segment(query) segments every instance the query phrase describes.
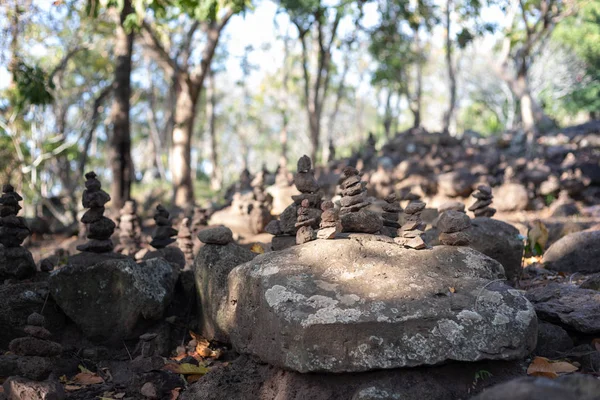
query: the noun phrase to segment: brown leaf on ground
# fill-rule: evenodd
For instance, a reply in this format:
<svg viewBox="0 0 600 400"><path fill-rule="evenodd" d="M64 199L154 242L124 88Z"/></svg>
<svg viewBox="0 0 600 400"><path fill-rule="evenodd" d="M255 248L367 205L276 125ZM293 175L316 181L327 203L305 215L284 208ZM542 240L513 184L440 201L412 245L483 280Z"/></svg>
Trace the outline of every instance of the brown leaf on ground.
<svg viewBox="0 0 600 400"><path fill-rule="evenodd" d="M209 370L207 367L200 365L196 365L188 363L178 364L173 363L169 363L164 365L163 369L177 374L190 375L196 375L194 374L202 375L206 374Z"/></svg>
<svg viewBox="0 0 600 400"><path fill-rule="evenodd" d="M547 358L541 357L535 357L531 364L529 366L527 370L527 374L533 376L543 376L554 379L560 374L566 373L570 373L574 372L578 370L578 368L572 364L564 361L550 362Z"/></svg>
<svg viewBox="0 0 600 400"><path fill-rule="evenodd" d="M256 243L252 245L250 249L253 253L259 254L263 254L265 251L263 247L258 243Z"/></svg>
<svg viewBox="0 0 600 400"><path fill-rule="evenodd" d="M194 374L192 375L188 375L186 378L187 382L190 384L192 384L198 381L204 375L198 374Z"/></svg>
<svg viewBox="0 0 600 400"><path fill-rule="evenodd" d="M450 287L448 288L451 293L455 293L456 291L457 290L453 287Z"/></svg>
<svg viewBox="0 0 600 400"><path fill-rule="evenodd" d="M92 385L97 384L104 383L104 379L97 375L92 373L86 372L79 372L71 381L71 383L82 385Z"/></svg>
<svg viewBox="0 0 600 400"><path fill-rule="evenodd" d="M68 384L64 386L64 390L69 391L75 391L79 390L83 388L83 386L74 385L70 385Z"/></svg>
<svg viewBox="0 0 600 400"><path fill-rule="evenodd" d="M600 338L594 338L591 343L594 348L598 351L600 352Z"/></svg>
<svg viewBox="0 0 600 400"><path fill-rule="evenodd" d="M177 400L180 394L181 388L175 388L171 390L171 396L169 400Z"/></svg>

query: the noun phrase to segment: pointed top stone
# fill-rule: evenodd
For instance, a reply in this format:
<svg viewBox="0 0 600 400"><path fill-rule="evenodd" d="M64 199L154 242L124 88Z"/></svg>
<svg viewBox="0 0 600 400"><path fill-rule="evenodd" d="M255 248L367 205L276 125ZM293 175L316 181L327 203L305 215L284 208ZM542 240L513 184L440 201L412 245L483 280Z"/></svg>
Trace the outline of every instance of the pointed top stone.
<svg viewBox="0 0 600 400"><path fill-rule="evenodd" d="M304 155L298 160L297 167L297 172L308 172L310 171L312 166L312 162L310 158L306 155Z"/></svg>

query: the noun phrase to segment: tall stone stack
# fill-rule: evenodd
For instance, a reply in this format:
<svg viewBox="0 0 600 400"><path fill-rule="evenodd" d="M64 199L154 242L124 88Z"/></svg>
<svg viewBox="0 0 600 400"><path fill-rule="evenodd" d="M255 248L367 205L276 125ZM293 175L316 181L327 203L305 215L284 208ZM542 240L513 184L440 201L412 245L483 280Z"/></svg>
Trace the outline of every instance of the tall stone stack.
<svg viewBox="0 0 600 400"><path fill-rule="evenodd" d="M343 230L347 232L376 233L382 228L383 224L381 219L378 214L366 209L371 203L367 198L366 183L362 181L358 170L353 167L349 166L344 168L342 172L340 185L342 197L340 201L341 208L340 213Z"/></svg>
<svg viewBox="0 0 600 400"><path fill-rule="evenodd" d="M310 217L309 212L310 203L308 199L304 199L298 209L297 214L297 221L295 225L297 229L296 238L296 244L300 245L309 241L316 239L315 231L312 226L316 223L316 219Z"/></svg>
<svg viewBox="0 0 600 400"><path fill-rule="evenodd" d="M471 242L467 231L471 225L471 220L466 213L452 210L448 210L441 214L437 222L437 227L441 233L440 233L439 238L440 242L445 245L456 246L466 246Z"/></svg>
<svg viewBox="0 0 600 400"><path fill-rule="evenodd" d="M337 210L334 207L334 203L330 201L324 201L321 205L322 212L321 217L321 221L317 235L317 239L334 239L336 235L342 231L342 227Z"/></svg>
<svg viewBox="0 0 600 400"><path fill-rule="evenodd" d="M391 193L384 198L386 203L382 207L383 211L382 215L383 223L382 233L385 235L393 238L397 236L397 232L400 227L399 220L399 214L403 211L398 201L397 197L395 193Z"/></svg>
<svg viewBox="0 0 600 400"><path fill-rule="evenodd" d="M420 215L425 208L426 204L421 201L411 201L405 209L404 212L406 216L404 223L398 231L398 237L394 238L395 242L409 248L417 249L417 250L426 248L426 244L422 238L426 225L421 219Z"/></svg>
<svg viewBox="0 0 600 400"><path fill-rule="evenodd" d="M475 203L470 206L468 210L473 212L476 217L486 217L490 218L494 216L497 210L491 207L493 197L492 194L492 190L490 186L486 185L479 185L476 191L471 195L476 199L477 199Z"/></svg>
<svg viewBox="0 0 600 400"><path fill-rule="evenodd" d="M127 200L120 212L118 229L119 244L115 250L117 252L127 255L134 255L141 249L141 226L140 219L137 214L137 203L133 200Z"/></svg>
<svg viewBox="0 0 600 400"><path fill-rule="evenodd" d="M265 191L266 173L267 173L264 169L257 174L252 182L253 202L250 213L250 219L252 227L252 231L257 234L263 232L266 226L273 218L270 212L273 200L272 196Z"/></svg>
<svg viewBox="0 0 600 400"><path fill-rule="evenodd" d="M179 249L182 251L185 257L186 264L186 268L190 268L193 264L194 258L194 245L191 227L191 222L190 218L186 217L181 222L177 236L177 241Z"/></svg>
<svg viewBox="0 0 600 400"><path fill-rule="evenodd" d="M96 175L93 171L85 174L86 181L85 184L86 188L83 193L82 203L83 207L88 209L81 218L81 222L86 224L88 242L84 244L77 246L77 249L84 252L101 253L111 252L114 246L110 238L114 231L116 224L110 219L104 216L105 205L110 199L110 195L101 189L101 184Z"/></svg>
<svg viewBox="0 0 600 400"><path fill-rule="evenodd" d="M153 235L153 239L150 244L153 247L157 249L165 248L170 244L176 241L175 237L178 233L178 231L172 227L172 223L169 212L160 204L156 208L156 212L154 218L156 225Z"/></svg>
<svg viewBox="0 0 600 400"><path fill-rule="evenodd" d="M21 246L22 242L29 236L30 231L24 218L16 216L21 208L19 202L23 199L14 189L9 183L2 187L3 194L0 198L0 242L6 249L0 249L0 259L3 259L2 254L6 258L6 262L0 262L0 278L12 278L23 279L35 274L35 264L31 254L27 249Z"/></svg>

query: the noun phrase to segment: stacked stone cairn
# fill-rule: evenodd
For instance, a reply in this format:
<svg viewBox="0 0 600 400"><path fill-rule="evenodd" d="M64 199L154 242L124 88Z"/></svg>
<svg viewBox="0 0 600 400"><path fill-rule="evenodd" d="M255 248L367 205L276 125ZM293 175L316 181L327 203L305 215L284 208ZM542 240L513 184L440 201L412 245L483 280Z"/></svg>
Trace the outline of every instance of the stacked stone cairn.
<svg viewBox="0 0 600 400"><path fill-rule="evenodd" d="M82 203L83 207L88 209L81 218L81 222L86 224L88 242L84 244L77 246L78 250L86 252L101 253L111 252L114 246L110 238L114 231L116 224L110 219L104 216L105 205L110 199L110 195L101 189L101 184L96 175L93 171L85 174L86 181L85 184L86 188L83 194Z"/></svg>
<svg viewBox="0 0 600 400"><path fill-rule="evenodd" d="M440 232L439 239L442 244L452 246L466 246L471 242L466 231L471 227L471 219L463 212L452 210L448 210L441 214L437 222L437 227Z"/></svg>
<svg viewBox="0 0 600 400"><path fill-rule="evenodd" d="M25 377L35 380L44 380L49 374L52 366L51 362L47 362L43 359L57 356L62 353L62 346L58 343L49 340L51 333L44 327L45 323L45 319L41 314L33 313L27 317L27 324L23 329L28 336L13 339L9 344L9 350L16 355L24 357L19 363L21 372Z"/></svg>
<svg viewBox="0 0 600 400"><path fill-rule="evenodd" d="M341 208L340 213L342 225L345 232L375 233L379 231L383 225L379 215L366 209L371 203L367 198L366 183L362 181L358 170L354 167L348 166L343 169L341 177L341 185L340 183L342 197L340 201Z"/></svg>
<svg viewBox="0 0 600 400"><path fill-rule="evenodd" d="M393 238L397 236L397 232L400 227L399 220L399 214L403 211L398 201L395 193L391 193L384 198L386 203L382 207L383 211L382 215L383 223L382 233L385 235Z"/></svg>
<svg viewBox="0 0 600 400"><path fill-rule="evenodd" d="M16 217L21 207L18 203L23 199L14 189L9 183L2 187L3 194L0 198L0 243L5 247L4 252L6 259L5 265L0 265L0 277L23 279L35 274L35 264L31 254L27 249L21 246L22 242L29 236L30 231L23 217Z"/></svg>
<svg viewBox="0 0 600 400"><path fill-rule="evenodd" d="M489 218L493 217L497 210L491 207L490 207L493 198L492 194L492 190L490 186L486 185L479 185L476 190L472 196L478 200L467 209L473 212L476 217L487 217Z"/></svg>
<svg viewBox="0 0 600 400"><path fill-rule="evenodd" d="M250 213L250 219L252 231L257 234L263 232L267 224L273 219L270 212L273 200L272 196L265 191L265 183L267 171L263 170L257 174L252 182L253 200Z"/></svg>
<svg viewBox="0 0 600 400"><path fill-rule="evenodd" d="M125 255L133 255L140 250L141 244L141 227L140 220L137 214L137 206L136 202L132 200L127 200L120 212L118 230L119 244L115 250L115 251Z"/></svg>
<svg viewBox="0 0 600 400"><path fill-rule="evenodd" d="M301 204L297 211L297 221L295 225L297 229L296 238L296 244L300 245L310 241L316 239L315 231L312 226L316 223L316 219L309 216L310 209L310 204L308 199L304 199Z"/></svg>
<svg viewBox="0 0 600 400"><path fill-rule="evenodd" d="M153 247L157 249L165 248L170 244L176 241L175 237L178 233L178 231L172 227L172 222L170 219L170 214L163 206L159 204L156 208L156 212L154 218L156 225L155 230L153 234L153 239L150 244Z"/></svg>
<svg viewBox="0 0 600 400"><path fill-rule="evenodd" d="M422 238L426 225L421 219L420 215L425 208L426 204L421 201L411 201L405 209L404 212L406 216L404 223L398 231L398 236L394 239L397 243L409 248L417 249L417 250L426 248L426 244Z"/></svg>
<svg viewBox="0 0 600 400"><path fill-rule="evenodd" d="M190 269L193 264L194 258L194 245L191 226L191 220L188 216L181 221L181 222L177 236L177 243L179 248L184 254L186 263L185 268Z"/></svg>
<svg viewBox="0 0 600 400"><path fill-rule="evenodd" d="M317 239L334 239L336 235L342 231L342 227L337 210L334 207L334 203L330 201L324 201L321 205L321 210L323 211L321 215L321 222L319 226L320 229L317 232Z"/></svg>

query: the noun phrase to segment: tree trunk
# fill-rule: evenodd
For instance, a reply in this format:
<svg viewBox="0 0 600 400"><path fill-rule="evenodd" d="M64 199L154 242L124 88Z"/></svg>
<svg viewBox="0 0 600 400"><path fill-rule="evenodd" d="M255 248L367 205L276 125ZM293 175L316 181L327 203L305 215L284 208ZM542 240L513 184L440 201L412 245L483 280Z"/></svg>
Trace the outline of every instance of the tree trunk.
<svg viewBox="0 0 600 400"><path fill-rule="evenodd" d="M132 11L130 0L125 0L123 8L120 14L120 22L117 26L115 40L115 53L116 61L115 66L114 99L111 112L111 118L113 126L112 136L110 140L110 157L113 176L111 189L112 207L119 210L130 197L131 183L134 174L131 153L130 123L129 118L131 87L130 85L131 63L134 34L125 32L124 21Z"/></svg>
<svg viewBox="0 0 600 400"><path fill-rule="evenodd" d="M386 138L388 139L390 138L390 134L393 116L392 115L391 104L392 90L388 89L388 92L386 101L385 112L383 121L383 125Z"/></svg>
<svg viewBox="0 0 600 400"><path fill-rule="evenodd" d="M416 65L417 70L416 73L416 86L415 90L414 103L411 109L414 115L413 128L419 128L421 125L421 115L422 93L422 86L423 66L424 60L417 60ZM415 32L415 44L418 55L422 55L422 51L419 33L418 28Z"/></svg>
<svg viewBox="0 0 600 400"><path fill-rule="evenodd" d="M314 166L317 162L317 158L319 149L320 141L320 115L314 106L309 108L308 112L310 133L311 151L311 159Z"/></svg>
<svg viewBox="0 0 600 400"><path fill-rule="evenodd" d="M282 127L280 131L279 137L280 143L280 152L279 167L282 169L287 169L287 161L288 139L288 130L289 118L286 111L282 111Z"/></svg>
<svg viewBox="0 0 600 400"><path fill-rule="evenodd" d="M212 166L210 181L211 189L217 191L222 189L222 172L219 163L216 127L217 117L215 111L217 104L214 72L210 71L208 76L209 80L209 84L207 88L207 106L206 111L209 127L209 133L211 141L211 146L210 159Z"/></svg>
<svg viewBox="0 0 600 400"><path fill-rule="evenodd" d="M174 117L174 128L172 132L172 143L170 159L170 167L172 176L174 192L173 197L174 205L184 208L193 203L194 199L191 162L191 142L193 134L197 96L195 94L193 89L185 79L178 78Z"/></svg>
<svg viewBox="0 0 600 400"><path fill-rule="evenodd" d="M456 100L456 80L454 66L452 58L451 24L451 14L450 12L452 4L452 0L447 0L445 15L446 19L446 59L449 81L449 92L450 96L448 110L444 113L443 128L443 132L448 133L451 120L453 116Z"/></svg>

